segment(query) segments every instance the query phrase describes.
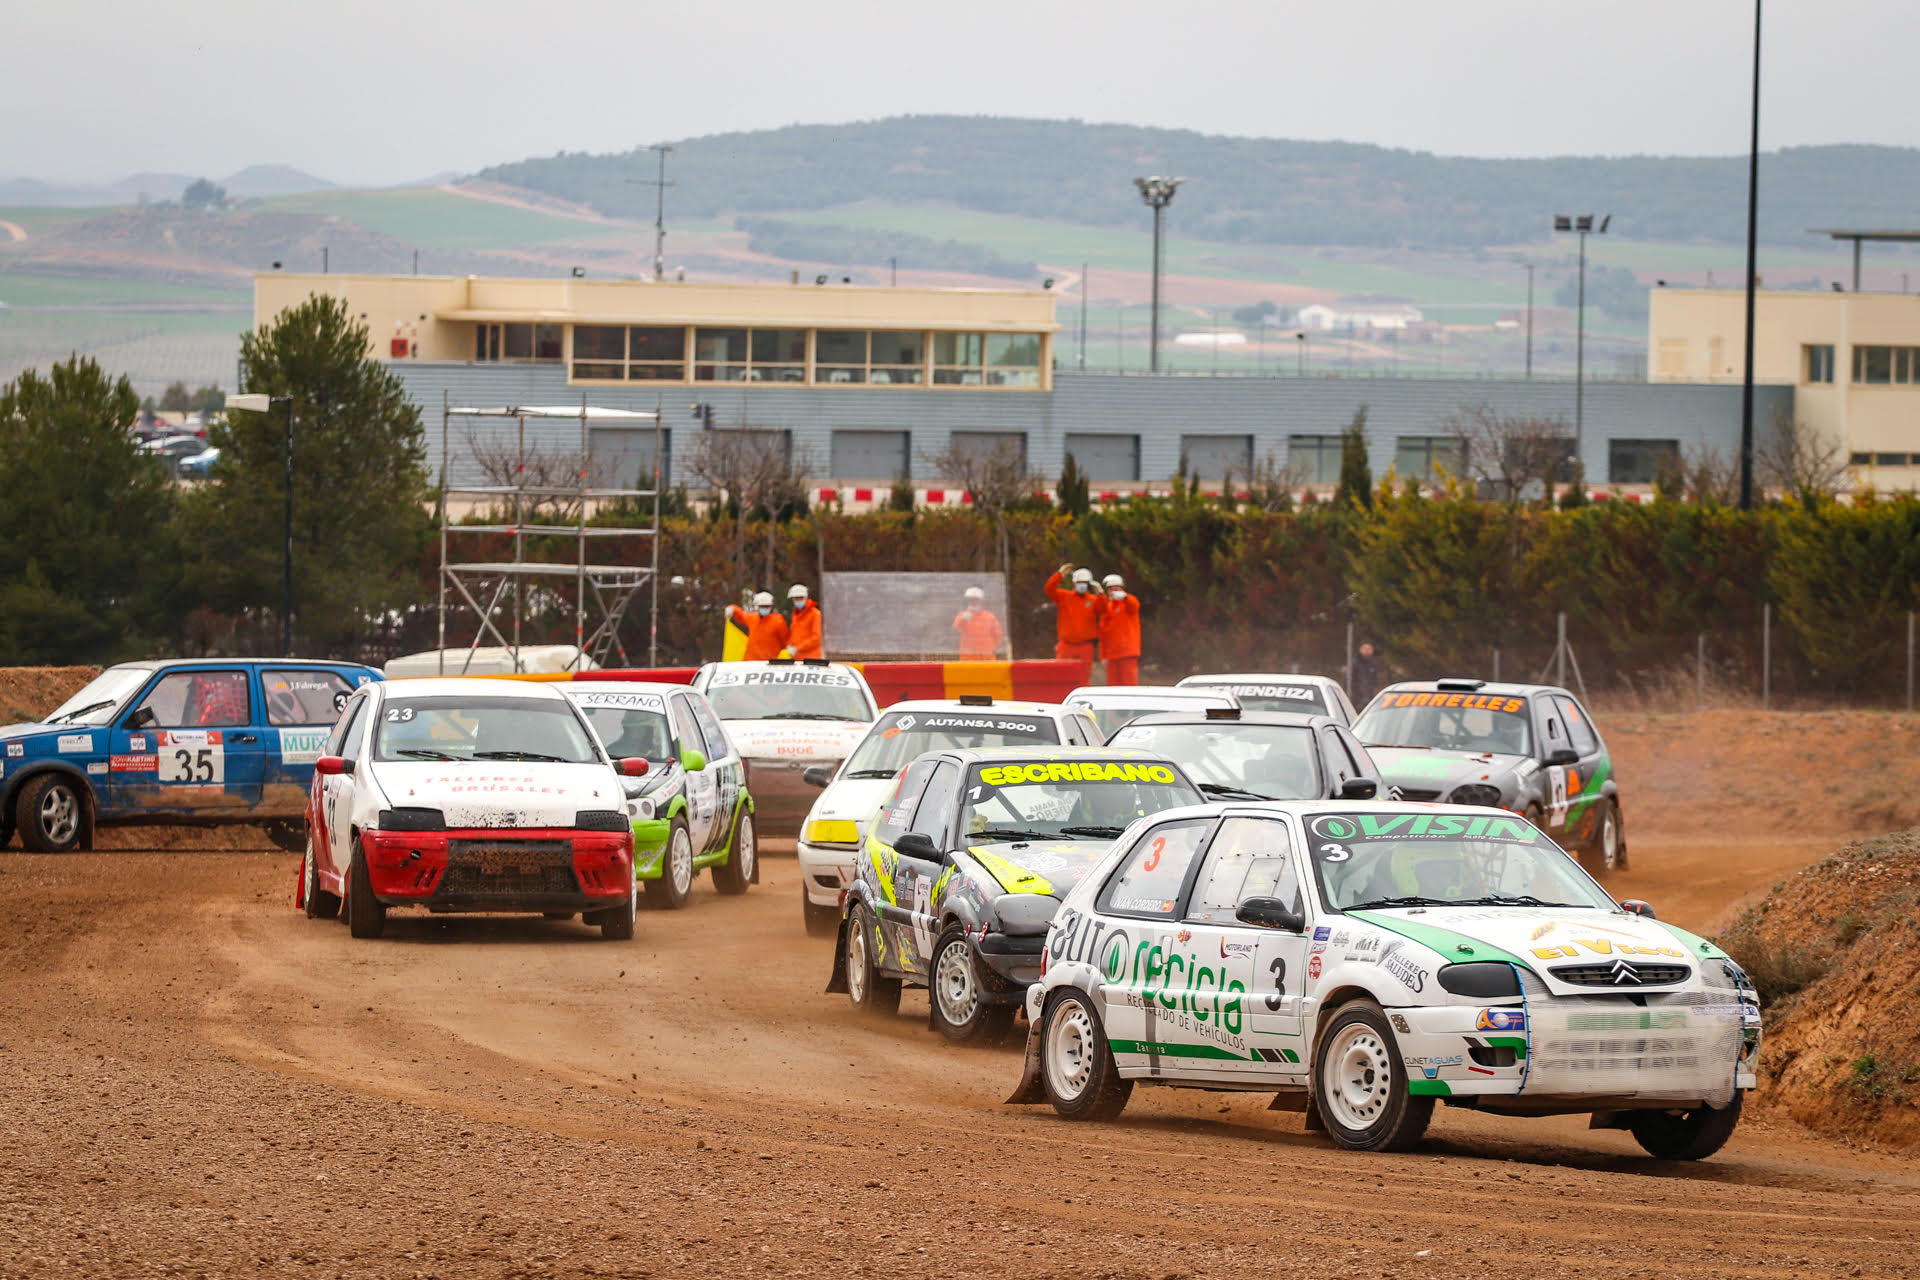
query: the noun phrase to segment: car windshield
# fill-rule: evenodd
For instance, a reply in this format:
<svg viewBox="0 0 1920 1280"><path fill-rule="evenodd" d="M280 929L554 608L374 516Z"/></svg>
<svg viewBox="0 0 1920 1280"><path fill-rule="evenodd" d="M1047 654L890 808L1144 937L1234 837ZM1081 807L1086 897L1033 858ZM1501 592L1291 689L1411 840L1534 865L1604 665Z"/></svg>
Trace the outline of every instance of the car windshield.
<svg viewBox="0 0 1920 1280"><path fill-rule="evenodd" d="M889 777L924 752L950 748L977 748L1057 744L1060 738L1052 717L995 714L989 711L887 711L857 746L846 767L845 776Z"/></svg>
<svg viewBox="0 0 1920 1280"><path fill-rule="evenodd" d="M1239 791L1265 799L1298 799L1324 796L1313 732L1308 728L1222 721L1193 724L1132 724L1120 729L1111 742L1115 746L1148 750L1175 759L1196 783Z"/></svg>
<svg viewBox="0 0 1920 1280"><path fill-rule="evenodd" d="M1532 753L1526 698L1511 695L1414 691L1384 692L1354 727L1353 733L1369 746L1408 746L1469 753L1488 753L1526 756Z"/></svg>
<svg viewBox="0 0 1920 1280"><path fill-rule="evenodd" d="M375 760L512 760L589 764L601 759L584 726L565 701L514 697L420 696L387 698L382 708L374 746Z"/></svg>
<svg viewBox="0 0 1920 1280"><path fill-rule="evenodd" d="M1320 688L1309 684L1269 683L1223 683L1209 684L1201 687L1219 688L1234 695L1246 710L1291 712L1306 714L1329 714L1330 710Z"/></svg>
<svg viewBox="0 0 1920 1280"><path fill-rule="evenodd" d="M1328 905L1340 910L1422 905L1557 906L1612 910L1615 904L1560 848L1523 818L1473 813L1370 813L1321 814L1308 820L1307 829L1315 874Z"/></svg>
<svg viewBox="0 0 1920 1280"><path fill-rule="evenodd" d="M829 670L800 669L718 673L705 693L715 713L721 720L810 719L867 722L873 713L859 685L849 675Z"/></svg>
<svg viewBox="0 0 1920 1280"><path fill-rule="evenodd" d="M671 737L664 699L655 695L621 694L588 694L575 701L611 757L615 759L639 758L660 762L672 760Z"/></svg>
<svg viewBox="0 0 1920 1280"><path fill-rule="evenodd" d="M1150 761L1080 760L975 765L970 769L963 798L962 830L971 844L1058 838L1081 839L1115 839L1134 819L1173 808L1204 802L1199 792L1169 765Z"/></svg>
<svg viewBox="0 0 1920 1280"><path fill-rule="evenodd" d="M155 673L146 668L113 668L102 672L47 716L42 723L104 725L110 721L117 707Z"/></svg>

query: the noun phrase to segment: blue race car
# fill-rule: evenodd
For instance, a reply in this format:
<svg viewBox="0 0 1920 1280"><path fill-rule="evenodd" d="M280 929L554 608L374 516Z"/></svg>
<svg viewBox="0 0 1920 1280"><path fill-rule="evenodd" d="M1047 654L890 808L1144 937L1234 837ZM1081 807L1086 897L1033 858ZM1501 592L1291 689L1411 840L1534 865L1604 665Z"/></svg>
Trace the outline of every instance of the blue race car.
<svg viewBox="0 0 1920 1280"><path fill-rule="evenodd" d="M260 823L277 846L296 852L304 847L304 814L311 775L339 710L359 686L384 679L378 671L360 664L283 659L199 659L131 662L108 668L41 722L0 727L0 848L18 831L24 848L37 853L89 849L97 826L135 823L182 825Z"/></svg>

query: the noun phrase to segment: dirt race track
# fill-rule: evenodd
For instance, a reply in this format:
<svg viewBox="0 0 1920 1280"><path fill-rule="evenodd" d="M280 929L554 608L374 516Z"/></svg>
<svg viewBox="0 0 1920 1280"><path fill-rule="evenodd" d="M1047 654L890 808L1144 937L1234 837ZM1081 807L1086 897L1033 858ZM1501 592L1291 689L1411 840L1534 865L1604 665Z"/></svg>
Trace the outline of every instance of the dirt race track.
<svg viewBox="0 0 1920 1280"><path fill-rule="evenodd" d="M1001 1105L1019 1072L1018 1049L955 1050L925 1029L925 997L909 993L899 1018L869 1023L823 991L832 947L799 929L795 863L775 856L745 900L720 899L703 884L686 912L643 914L635 942L607 943L578 923L397 914L381 942L354 942L339 922L308 920L290 906L297 858L275 852L176 852L0 857L0 1276L1085 1276L1089 1277L1582 1275L1639 1276L1920 1275L1920 1163L1817 1138L1769 1112L1750 1117L1725 1153L1695 1166L1650 1161L1623 1132L1590 1132L1580 1120L1517 1121L1442 1110L1420 1150L1397 1156L1344 1154L1256 1096L1143 1090L1116 1124L1073 1126L1044 1109ZM1650 897L1681 922L1704 926L1823 846L1660 846L1643 840L1616 892Z"/></svg>

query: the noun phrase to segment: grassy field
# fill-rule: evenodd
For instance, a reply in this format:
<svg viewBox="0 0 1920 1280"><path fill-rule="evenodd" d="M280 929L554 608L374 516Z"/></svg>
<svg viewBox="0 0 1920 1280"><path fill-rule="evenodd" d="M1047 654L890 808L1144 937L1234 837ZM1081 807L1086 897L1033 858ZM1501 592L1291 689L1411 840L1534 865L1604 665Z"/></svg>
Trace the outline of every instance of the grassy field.
<svg viewBox="0 0 1920 1280"><path fill-rule="evenodd" d="M538 245L630 240L635 232L630 224L610 225L510 206L446 192L437 188L406 188L393 190L329 191L274 198L263 203L270 209L337 216L424 249L473 250L525 248Z"/></svg>
<svg viewBox="0 0 1920 1280"><path fill-rule="evenodd" d="M247 282L237 279L231 289L161 280L9 271L0 268L0 299L11 308L98 306L128 304L231 305L250 308L251 290Z"/></svg>

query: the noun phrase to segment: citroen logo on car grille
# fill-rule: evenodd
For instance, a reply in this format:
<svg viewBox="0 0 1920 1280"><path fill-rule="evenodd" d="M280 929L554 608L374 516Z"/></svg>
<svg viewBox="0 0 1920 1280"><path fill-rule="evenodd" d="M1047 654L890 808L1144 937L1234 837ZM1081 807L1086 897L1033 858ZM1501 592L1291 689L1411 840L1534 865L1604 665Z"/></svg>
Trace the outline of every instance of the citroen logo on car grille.
<svg viewBox="0 0 1920 1280"><path fill-rule="evenodd" d="M1613 964L1611 972L1614 983L1618 985L1633 984L1638 984L1642 981L1635 965L1625 960L1618 960Z"/></svg>

